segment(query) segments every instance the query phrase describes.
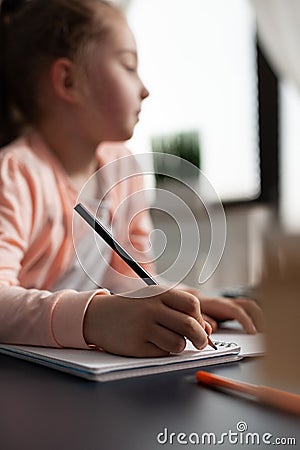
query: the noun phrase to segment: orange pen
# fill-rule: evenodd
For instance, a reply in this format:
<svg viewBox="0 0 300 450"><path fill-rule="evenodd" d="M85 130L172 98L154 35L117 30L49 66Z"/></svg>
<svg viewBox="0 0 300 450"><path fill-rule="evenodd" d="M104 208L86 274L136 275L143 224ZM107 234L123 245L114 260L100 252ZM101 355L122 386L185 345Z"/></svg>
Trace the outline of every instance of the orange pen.
<svg viewBox="0 0 300 450"><path fill-rule="evenodd" d="M291 393L281 390L262 385L256 385L244 382L240 382L206 372L202 371L198 371L196 374L197 381L206 385L220 387L233 390L252 395L265 404L279 408L292 413L300 415L300 395Z"/></svg>

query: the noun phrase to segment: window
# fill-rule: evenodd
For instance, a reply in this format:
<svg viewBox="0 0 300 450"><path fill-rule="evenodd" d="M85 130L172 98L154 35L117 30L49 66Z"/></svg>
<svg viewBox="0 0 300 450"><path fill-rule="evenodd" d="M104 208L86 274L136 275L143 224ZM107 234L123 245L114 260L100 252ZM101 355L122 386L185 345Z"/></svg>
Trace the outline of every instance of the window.
<svg viewBox="0 0 300 450"><path fill-rule="evenodd" d="M260 192L257 125L257 80L256 69L255 22L251 6L247 0L187 0L131 0L127 12L128 19L136 37L139 51L140 75L151 93L150 97L144 103L140 122L128 146L135 152L147 152L151 150L151 138L158 136L198 129L200 139L201 153L201 168L209 179L223 201L254 199Z"/></svg>
<svg viewBox="0 0 300 450"><path fill-rule="evenodd" d="M300 108L300 94L294 85L287 82L281 82L280 87L280 102L281 106L280 117L280 160L281 164L280 183L281 198L280 207L281 218L283 222L288 228L297 229L299 232L300 218L299 183L300 151L300 130L299 126Z"/></svg>

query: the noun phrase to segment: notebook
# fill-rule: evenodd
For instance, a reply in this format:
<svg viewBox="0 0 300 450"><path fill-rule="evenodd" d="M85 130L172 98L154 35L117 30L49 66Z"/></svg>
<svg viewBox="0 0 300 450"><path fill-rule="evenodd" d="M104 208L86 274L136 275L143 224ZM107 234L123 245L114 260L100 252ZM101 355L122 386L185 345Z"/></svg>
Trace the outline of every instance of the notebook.
<svg viewBox="0 0 300 450"><path fill-rule="evenodd" d="M264 333L259 333L252 335L247 334L241 330L237 329L230 329L226 328L217 330L217 332L213 334L213 339L221 341L224 340L237 343L241 348L239 355L243 357L253 357L262 356L266 354L266 341Z"/></svg>
<svg viewBox="0 0 300 450"><path fill-rule="evenodd" d="M95 350L58 349L30 346L0 345L0 352L12 356L36 363L94 381L109 381L145 375L155 374L191 368L195 368L240 360L243 357L239 355L241 347L234 342L214 341L217 347L217 351L208 346L199 352L188 340L185 350L179 354L173 354L167 357L145 358L123 357Z"/></svg>

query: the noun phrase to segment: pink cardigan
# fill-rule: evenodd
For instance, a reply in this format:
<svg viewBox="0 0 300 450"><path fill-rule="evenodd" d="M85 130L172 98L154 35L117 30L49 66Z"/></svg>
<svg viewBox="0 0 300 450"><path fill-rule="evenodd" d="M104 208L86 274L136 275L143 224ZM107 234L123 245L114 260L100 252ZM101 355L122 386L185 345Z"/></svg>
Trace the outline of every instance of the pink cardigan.
<svg viewBox="0 0 300 450"><path fill-rule="evenodd" d="M87 347L83 334L83 320L88 304L96 294L107 294L106 290L101 289L87 292L78 292L70 289L51 293L49 289L63 273L67 271L74 257L74 248L72 238L72 226L73 210L78 194L71 185L63 168L36 132L27 136L18 139L0 151L0 342L33 345L82 348ZM114 164L114 170L110 174L116 183L114 188L108 193L111 219L119 203L133 193L143 189L143 178L139 173L138 166L129 168L121 159L121 163ZM151 229L151 222L146 209L136 217L130 227L130 241L141 253L149 247L148 236ZM97 153L100 168L109 163L130 154L123 144L108 143L100 146ZM128 239L126 235L128 220L126 216L129 212L123 208L120 212L114 230L115 237L123 243ZM118 272L134 276L130 269L114 252L109 265ZM145 264L146 269L153 272L153 266ZM146 208L146 201L139 209ZM116 181L125 178L121 184ZM130 171L136 176L128 176Z"/></svg>

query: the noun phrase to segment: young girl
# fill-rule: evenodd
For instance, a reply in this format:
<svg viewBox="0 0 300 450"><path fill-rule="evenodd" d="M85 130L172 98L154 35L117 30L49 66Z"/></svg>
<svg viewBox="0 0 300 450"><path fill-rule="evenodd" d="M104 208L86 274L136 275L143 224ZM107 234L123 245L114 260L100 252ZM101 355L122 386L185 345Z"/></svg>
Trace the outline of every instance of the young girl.
<svg viewBox="0 0 300 450"><path fill-rule="evenodd" d="M6 0L1 4L0 35L0 131L1 135L0 172L0 342L60 347L87 348L94 345L112 353L137 356L159 356L183 350L186 336L198 348L204 348L211 330L206 318L214 328L217 321L231 318L239 320L247 331L254 333L261 323L261 312L254 302L243 299L234 302L223 299L201 299L202 316L200 308L200 294L196 291L167 290L157 286L143 287L125 296L112 294L104 288L88 287L87 277L76 260L72 237L73 208L84 182L100 168L113 161L117 162L115 177L122 179L122 157L130 154L121 143L131 137L142 103L149 93L137 74L137 55L135 41L122 13L109 3L99 0L40 0L20 1ZM130 244L140 252L147 251L151 225L147 210L145 204L129 227L125 213L113 234L124 244L128 226ZM124 199L143 188L141 177L126 178L120 187L117 183L102 205L101 217L109 225L114 212ZM99 259L99 254L93 259L93 243L83 239L83 252L100 286L108 287L115 293L113 280ZM114 273L133 275L120 258L112 253L106 256ZM101 177L85 191L91 204L97 198L104 182ZM147 262L144 267L153 273L153 265Z"/></svg>

